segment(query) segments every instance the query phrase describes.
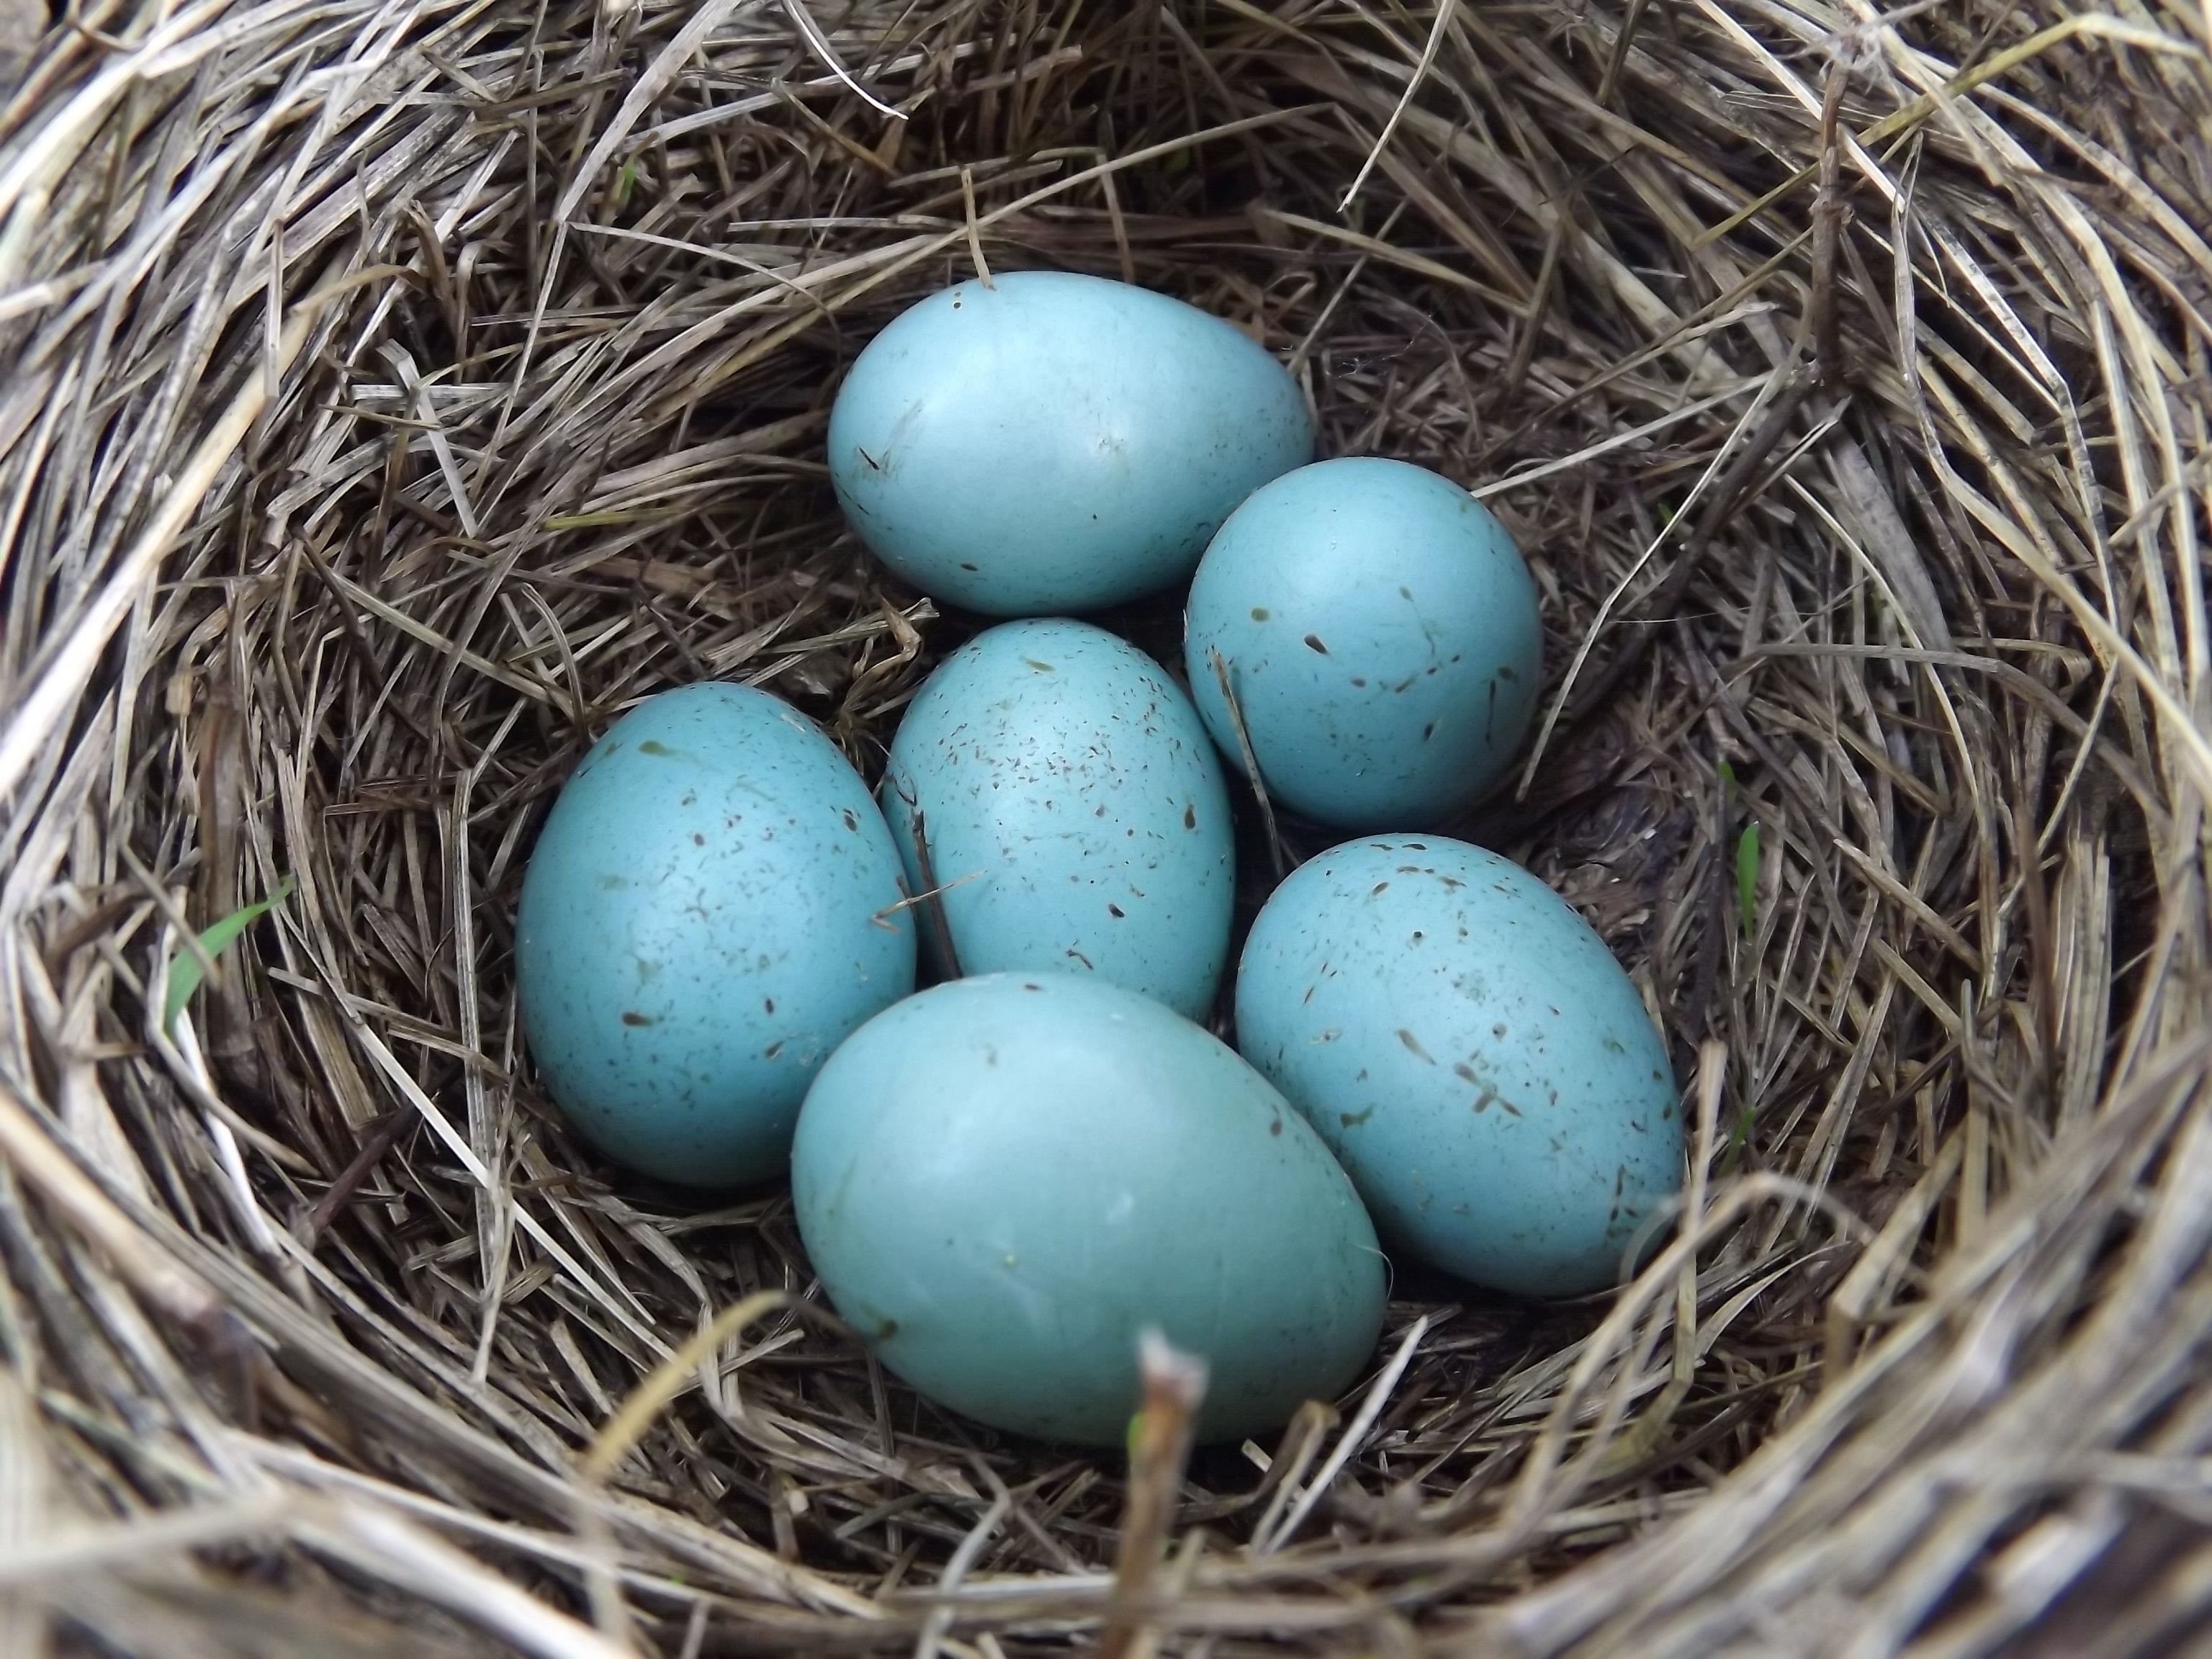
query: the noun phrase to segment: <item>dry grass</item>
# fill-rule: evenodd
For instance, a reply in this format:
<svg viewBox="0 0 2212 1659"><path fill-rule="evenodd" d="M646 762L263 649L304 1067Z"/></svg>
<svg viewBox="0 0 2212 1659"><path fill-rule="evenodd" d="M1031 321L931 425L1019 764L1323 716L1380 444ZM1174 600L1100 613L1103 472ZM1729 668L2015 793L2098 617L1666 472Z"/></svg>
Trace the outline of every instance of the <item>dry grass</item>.
<svg viewBox="0 0 2212 1659"><path fill-rule="evenodd" d="M1104 1632L1114 1652L1972 1655L2018 1638L2054 1653L2172 1651L2212 1605L2212 960L2204 882L2212 708L2203 553L2212 503L2212 11L2159 0L2077 16L2050 1L1480 3L1452 0L723 0L599 9L568 0L91 0L45 37L0 135L0 1649L204 1653L1044 1652ZM590 736L635 697L708 674L769 684L824 720L865 767L956 624L884 582L835 520L820 453L828 394L859 343L971 251L1137 277L1246 324L1297 364L1334 452L1381 449L1475 483L1523 538L1546 593L1555 718L1521 796L1468 825L1560 884L1627 960L1674 1041L1699 1125L1690 1226L1617 1304L1540 1311L1402 1282L1372 1387L1267 1447L1209 1452L1130 1511L1176 1538L1141 1595L1113 1592L1123 1469L980 1435L893 1385L824 1320L780 1196L708 1212L610 1176L550 1118L517 1053L507 947L532 825ZM160 1014L181 939L293 878L169 1034ZM664 1405L581 1459L626 1398L680 1352ZM1157 646L1176 624L1158 605L1122 620Z"/></svg>

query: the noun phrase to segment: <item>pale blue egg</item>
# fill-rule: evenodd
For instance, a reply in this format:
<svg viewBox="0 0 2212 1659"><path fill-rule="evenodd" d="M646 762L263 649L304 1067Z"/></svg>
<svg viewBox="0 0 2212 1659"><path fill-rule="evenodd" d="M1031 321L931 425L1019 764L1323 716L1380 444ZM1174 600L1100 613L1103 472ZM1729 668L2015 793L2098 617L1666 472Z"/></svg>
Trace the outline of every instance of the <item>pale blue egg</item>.
<svg viewBox="0 0 2212 1659"><path fill-rule="evenodd" d="M861 539L896 572L927 593L973 611L1004 617L1085 611L1133 599L1186 580L1212 533L1254 488L1311 459L1315 434L1302 391L1273 356L1227 322L1172 298L1119 282L1059 272L1008 272L939 292L902 313L863 349L836 398L827 437L830 474L840 502Z"/></svg>
<svg viewBox="0 0 2212 1659"><path fill-rule="evenodd" d="M1280 1096L1224 1044L1152 1001L1091 978L1018 973L953 981L921 993L869 1022L838 1050L807 1095L793 1153L793 1206L809 1257L835 1307L890 1370L943 1405L994 1426L1049 1439L1117 1446L1138 1404L1137 1337L1148 1326L1209 1364L1201 1438L1231 1438L1278 1429L1306 1399L1331 1400L1355 1379L1373 1350L1384 1308L1384 1268L1371 1225L1343 1170Z"/></svg>
<svg viewBox="0 0 2212 1659"><path fill-rule="evenodd" d="M1684 1133L1665 1049L1634 986L1595 932L1546 884L1502 857L1456 841L1419 836L1352 842L1295 870L1261 909L1243 951L1235 1000L1241 1052L1306 1115L1352 1176L1388 1243L1478 1284L1522 1294L1554 1296L1597 1291L1614 1282L1626 1252L1682 1181Z"/></svg>
<svg viewBox="0 0 2212 1659"><path fill-rule="evenodd" d="M1224 525L1198 567L1187 610L1186 663L1200 711L1227 756L1241 754L1217 663L1226 666L1263 782L1273 800L1310 819L1353 829L1421 829L1478 797L1504 774L1531 723L1542 661L1535 586L1510 536L1486 509L1445 477L1401 462L1355 457L1314 463L1256 491Z"/></svg>
<svg viewBox="0 0 2212 1659"><path fill-rule="evenodd" d="M1017 969L1093 973L1196 1018L1211 1008L1228 957L1236 873L1230 808L1218 761L1190 703L1163 668L1141 651L1097 627L1062 618L1009 622L980 635L943 661L908 708L892 744L880 796L915 893L934 892L959 970L969 975ZM933 915L924 913L924 944L944 954Z"/></svg>
<svg viewBox="0 0 2212 1659"><path fill-rule="evenodd" d="M781 1175L805 1090L838 1043L866 1019L914 988L915 955L894 844L864 782L818 727L769 693L708 683L659 694L626 714L594 746L561 791L528 862L517 919L516 966L522 1025L541 1079L573 1126L616 1162L671 1182L706 1188L742 1183Z"/></svg>

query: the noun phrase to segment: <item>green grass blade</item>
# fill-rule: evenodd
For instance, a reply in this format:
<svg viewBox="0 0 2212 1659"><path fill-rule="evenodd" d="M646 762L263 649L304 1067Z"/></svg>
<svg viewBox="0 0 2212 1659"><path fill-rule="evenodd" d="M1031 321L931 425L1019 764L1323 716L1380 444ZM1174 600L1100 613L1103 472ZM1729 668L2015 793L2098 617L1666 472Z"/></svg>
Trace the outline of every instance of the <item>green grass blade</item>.
<svg viewBox="0 0 2212 1659"><path fill-rule="evenodd" d="M295 885L294 878L287 875L267 897L243 907L216 921L198 936L201 951L179 950L170 963L163 1025L165 1033L173 1032L177 1017L205 977L203 957L211 961L234 942L249 927L290 894Z"/></svg>
<svg viewBox="0 0 2212 1659"><path fill-rule="evenodd" d="M1757 890L1760 860L1760 830L1757 821L1747 823L1739 840L1736 854L1736 879L1742 928L1747 938L1755 931L1757 915Z"/></svg>

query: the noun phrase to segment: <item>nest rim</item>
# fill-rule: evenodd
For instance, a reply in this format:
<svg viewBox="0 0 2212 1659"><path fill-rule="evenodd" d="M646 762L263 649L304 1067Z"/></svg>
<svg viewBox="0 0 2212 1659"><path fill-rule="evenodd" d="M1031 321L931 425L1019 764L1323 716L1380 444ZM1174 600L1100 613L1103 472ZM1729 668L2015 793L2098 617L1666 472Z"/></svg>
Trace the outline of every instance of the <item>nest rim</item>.
<svg viewBox="0 0 2212 1659"><path fill-rule="evenodd" d="M1980 1651L2071 1628L2154 1650L2203 1613L2166 1487L2212 1437L2206 1225L2190 1212L2212 1145L2212 935L2203 883L2212 669L2201 567L2212 434L2211 16L1930 6L1875 24L1815 3L1408 11L876 3L540 9L337 0L328 8L97 9L45 33L0 120L0 1452L19 1453L0 1547L59 1538L44 1583L0 1580L0 1637L143 1645L314 1639L379 1650L1042 1651L1092 1636L1108 1650L1754 1651L1783 1619L1819 1652ZM837 525L820 453L829 390L872 330L918 295L980 266L1081 269L1164 288L1241 324L1294 366L1322 420L1322 452L1415 459L1475 489L1528 550L1547 607L1546 718L1516 789L1449 826L1537 870L1615 945L1666 1030L1692 1109L1692 1228L1615 1297L1531 1309L1403 1273L1376 1366L1352 1396L1249 1451L1137 1443L1128 1466L981 1435L916 1400L828 1324L778 1194L702 1209L600 1165L537 1095L518 1050L505 937L533 823L591 735L651 690L711 677L769 685L816 718L872 780L891 724L933 661L977 625L896 586ZM1143 645L1174 628L1170 599L1107 619Z"/></svg>

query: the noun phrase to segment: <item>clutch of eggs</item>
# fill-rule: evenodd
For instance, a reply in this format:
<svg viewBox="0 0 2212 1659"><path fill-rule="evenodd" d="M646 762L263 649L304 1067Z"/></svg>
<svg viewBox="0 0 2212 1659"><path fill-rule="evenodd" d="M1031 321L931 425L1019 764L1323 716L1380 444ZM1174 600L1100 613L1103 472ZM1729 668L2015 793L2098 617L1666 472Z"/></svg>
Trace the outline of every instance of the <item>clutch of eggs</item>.
<svg viewBox="0 0 2212 1659"><path fill-rule="evenodd" d="M959 283L912 307L865 349L835 399L828 453L836 496L863 543L923 592L1001 622L943 659L903 714L875 798L820 730L767 693L702 684L647 699L600 739L560 795L530 861L517 922L523 1030L548 1091L580 1133L617 1161L674 1182L719 1187L790 1172L798 1225L825 1292L886 1366L944 1405L1000 1429L1103 1447L1121 1442L1137 1398L1136 1334L1149 1326L1210 1363L1200 1438L1261 1434L1352 1383L1371 1354L1385 1308L1383 1246L1491 1288L1533 1296L1580 1295L1614 1281L1680 1184L1683 1131L1665 1051L1633 986L1596 935L1536 878L1486 851L1424 832L1495 784L1528 729L1541 664L1535 586L1504 529L1461 487L1419 467L1368 458L1312 462L1316 433L1301 389L1267 352L1221 319L1130 285L1054 272ZM1224 761L1304 819L1374 834L1311 859L1277 887L1249 933L1235 983L1237 1054L1204 1030L1229 963L1237 869ZM1125 603L1188 580L1182 684L1134 645L1067 615ZM945 982L914 995L917 941Z"/></svg>

